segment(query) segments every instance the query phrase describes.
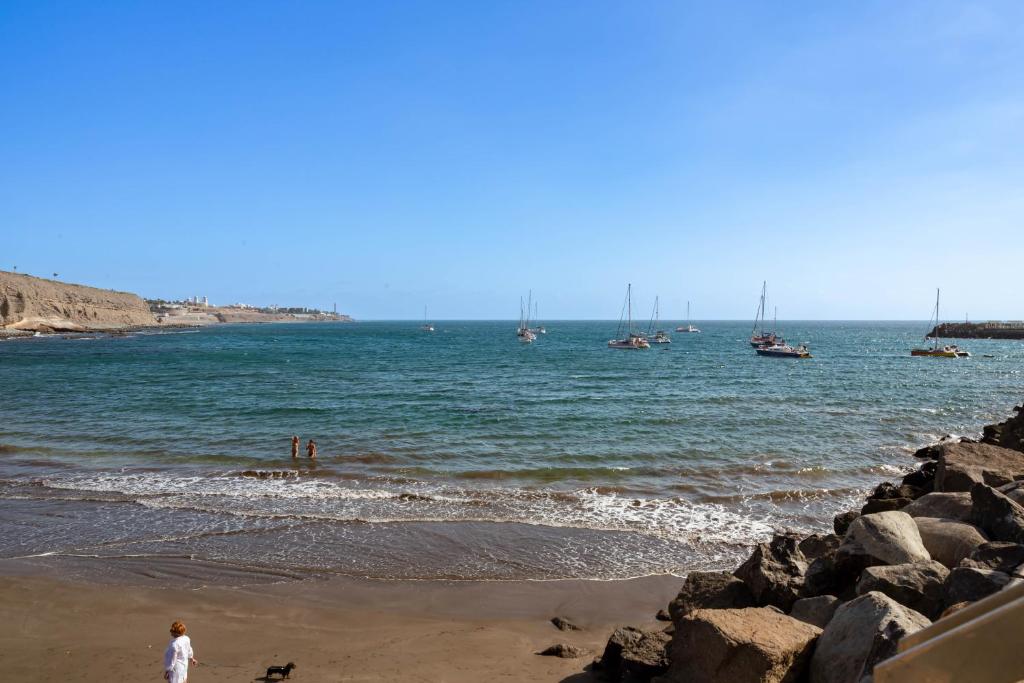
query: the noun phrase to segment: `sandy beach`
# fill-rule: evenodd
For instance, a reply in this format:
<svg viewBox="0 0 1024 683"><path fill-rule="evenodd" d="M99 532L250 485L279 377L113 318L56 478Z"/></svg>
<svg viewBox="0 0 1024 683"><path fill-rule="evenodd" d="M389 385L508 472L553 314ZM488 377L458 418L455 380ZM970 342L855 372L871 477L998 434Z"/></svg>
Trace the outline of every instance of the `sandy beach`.
<svg viewBox="0 0 1024 683"><path fill-rule="evenodd" d="M172 619L187 623L200 665L190 671L189 682L264 680L266 666L294 661L293 681L591 681L587 668L602 649L613 627L625 624L664 628L652 618L678 590L680 578L655 577L626 581L478 582L413 582L340 579L292 581L235 587L196 585L195 578L173 567L157 568L126 583L118 575L108 582L60 578L53 567L7 560L1 568L0 593L5 618L0 623L0 655L9 679L23 681L162 681L161 660ZM561 659L534 654L558 641L586 648L593 654L579 659ZM577 622L584 630L562 633L548 621L558 614Z"/></svg>

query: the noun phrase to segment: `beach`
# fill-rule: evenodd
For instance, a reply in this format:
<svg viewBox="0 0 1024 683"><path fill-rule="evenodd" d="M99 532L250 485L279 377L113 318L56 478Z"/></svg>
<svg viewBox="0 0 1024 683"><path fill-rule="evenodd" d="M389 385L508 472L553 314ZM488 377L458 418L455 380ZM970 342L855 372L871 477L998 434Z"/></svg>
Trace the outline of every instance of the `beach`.
<svg viewBox="0 0 1024 683"><path fill-rule="evenodd" d="M625 622L658 625L652 617L678 589L678 577L655 577L630 581L473 582L361 581L343 578L235 586L196 586L172 572L154 571L151 580L137 576L128 585L120 581L76 581L61 579L30 564L5 561L0 568L0 595L5 617L0 624L0 649L7 677L20 681L85 680L133 681L160 680L162 657L172 619L185 621L200 665L190 671L189 682L262 680L267 666L296 662L295 681L422 681L473 682L494 680L579 681L591 679L584 669L600 653L611 630ZM558 641L589 649L591 657L567 659L534 655ZM557 615L573 619L583 630L562 632L548 621Z"/></svg>

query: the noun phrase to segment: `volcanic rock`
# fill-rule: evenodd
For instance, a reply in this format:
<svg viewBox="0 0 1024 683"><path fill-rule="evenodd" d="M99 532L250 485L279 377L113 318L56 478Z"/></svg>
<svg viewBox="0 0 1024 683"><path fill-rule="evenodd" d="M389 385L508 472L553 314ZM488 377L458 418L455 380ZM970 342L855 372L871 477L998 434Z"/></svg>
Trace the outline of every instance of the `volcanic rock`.
<svg viewBox="0 0 1024 683"><path fill-rule="evenodd" d="M983 569L989 569L1011 574L1017 573L1018 568L1024 563L1024 545L1014 543L994 541L986 543L980 546L973 551L969 558L962 561L961 566Z"/></svg>
<svg viewBox="0 0 1024 683"><path fill-rule="evenodd" d="M916 517L915 521L925 547L933 558L948 568L955 568L977 548L989 540L983 531L974 525L953 520L924 517Z"/></svg>
<svg viewBox="0 0 1024 683"><path fill-rule="evenodd" d="M935 479L935 490L940 491L969 491L974 484L983 483L990 486L1000 486L1012 482L1017 474L1024 473L1024 453L1018 451L982 443L956 443L939 446L940 457Z"/></svg>
<svg viewBox="0 0 1024 683"><path fill-rule="evenodd" d="M547 648L537 654L543 656L552 656L562 658L578 658L587 654L586 650L575 646L563 643L558 643Z"/></svg>
<svg viewBox="0 0 1024 683"><path fill-rule="evenodd" d="M611 681L619 681L625 674L641 680L646 680L663 673L668 669L668 662L666 648L672 637L664 632L647 631L627 626L615 630L610 638L600 659L596 664Z"/></svg>
<svg viewBox="0 0 1024 683"><path fill-rule="evenodd" d="M795 534L776 534L770 543L759 543L750 557L733 574L744 581L750 589L756 603L760 606L773 605L787 611L800 596L808 563L799 548L800 539Z"/></svg>
<svg viewBox="0 0 1024 683"><path fill-rule="evenodd" d="M906 506L902 511L914 517L925 517L942 518L966 522L970 521L972 502L969 492L933 492L925 495Z"/></svg>
<svg viewBox="0 0 1024 683"><path fill-rule="evenodd" d="M875 591L882 593L903 605L933 619L938 617L944 607L945 591L944 584L950 571L938 561L925 562L886 566L873 566L865 569L857 585L857 593L863 595Z"/></svg>
<svg viewBox="0 0 1024 683"><path fill-rule="evenodd" d="M972 508L971 521L985 531L992 540L1020 543L1024 543L1024 507L1015 503L1005 495L984 484L976 484L971 490Z"/></svg>
<svg viewBox="0 0 1024 683"><path fill-rule="evenodd" d="M689 572L677 597L670 603L668 610L674 622L683 615L695 609L706 608L720 609L749 607L755 604L753 596L748 586L740 579L727 572Z"/></svg>
<svg viewBox="0 0 1024 683"><path fill-rule="evenodd" d="M820 596L800 599L795 602L789 616L810 624L823 629L831 619L840 602L834 595L822 595Z"/></svg>
<svg viewBox="0 0 1024 683"><path fill-rule="evenodd" d="M945 604L951 605L961 602L974 602L994 593L1019 580L1012 578L1009 574L993 570L968 567L957 567L950 572L945 585Z"/></svg>
<svg viewBox="0 0 1024 683"><path fill-rule="evenodd" d="M851 558L862 555L878 561L870 564L896 564L931 560L930 555L924 546L919 532L913 518L901 511L890 511L861 516L852 522L837 553L837 565L841 556Z"/></svg>
<svg viewBox="0 0 1024 683"><path fill-rule="evenodd" d="M671 645L671 665L667 674L660 680L666 683L710 683L779 682L794 683L803 678L816 640L822 629L767 608L696 610L681 618Z"/></svg>
<svg viewBox="0 0 1024 683"><path fill-rule="evenodd" d="M927 626L931 623L925 616L878 592L869 592L839 607L819 638L811 662L810 683L859 683L864 677L872 674L875 664L892 656L900 639Z"/></svg>

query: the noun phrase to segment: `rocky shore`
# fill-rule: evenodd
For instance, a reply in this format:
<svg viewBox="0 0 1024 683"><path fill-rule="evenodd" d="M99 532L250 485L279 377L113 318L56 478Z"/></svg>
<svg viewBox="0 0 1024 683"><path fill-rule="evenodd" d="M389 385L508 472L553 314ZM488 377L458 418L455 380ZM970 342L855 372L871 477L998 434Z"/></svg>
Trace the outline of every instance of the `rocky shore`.
<svg viewBox="0 0 1024 683"><path fill-rule="evenodd" d="M676 597L658 617L673 622L661 631L624 626L612 632L602 655L591 666L596 675L608 681L653 681L657 683L749 683L760 682L869 683L876 664L894 655L900 639L1024 578L1024 406L1018 406L1014 418L985 427L981 441L948 438L915 453L922 465L898 482L879 483L861 508L835 515L832 533L803 536L780 530L769 542L757 544L749 558L732 572L690 572Z"/></svg>

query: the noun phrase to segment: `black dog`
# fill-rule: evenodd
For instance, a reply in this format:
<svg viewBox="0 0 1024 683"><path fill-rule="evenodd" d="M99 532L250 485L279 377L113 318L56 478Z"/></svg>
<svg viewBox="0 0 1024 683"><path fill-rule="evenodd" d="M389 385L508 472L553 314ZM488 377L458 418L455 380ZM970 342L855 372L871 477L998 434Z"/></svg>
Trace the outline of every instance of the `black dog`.
<svg viewBox="0 0 1024 683"><path fill-rule="evenodd" d="M272 666L267 668L266 677L268 679L273 675L280 675L284 678L290 678L291 671L296 668L296 664L290 662L284 666Z"/></svg>

